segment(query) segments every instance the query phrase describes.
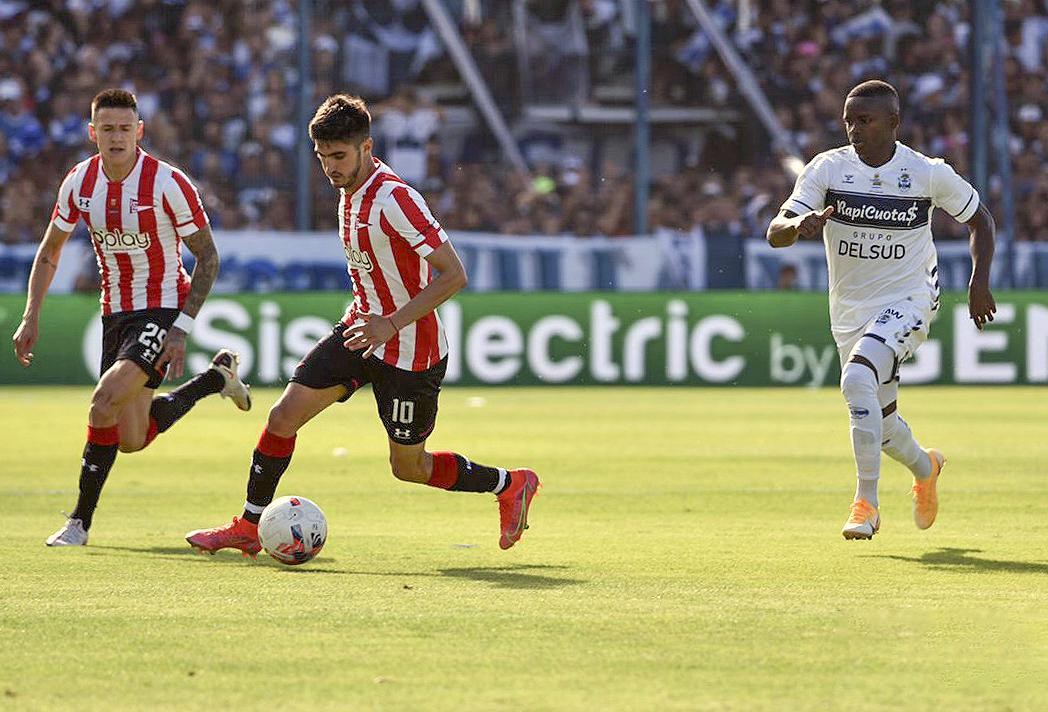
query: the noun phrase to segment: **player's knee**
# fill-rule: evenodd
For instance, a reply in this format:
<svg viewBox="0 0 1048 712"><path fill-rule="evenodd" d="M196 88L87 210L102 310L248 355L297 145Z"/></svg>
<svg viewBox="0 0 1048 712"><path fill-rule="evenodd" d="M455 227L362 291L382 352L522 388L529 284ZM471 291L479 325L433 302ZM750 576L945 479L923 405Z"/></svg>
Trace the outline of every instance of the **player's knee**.
<svg viewBox="0 0 1048 712"><path fill-rule="evenodd" d="M425 483L428 479L428 474L425 470L423 457L407 457L391 454L389 459L391 471L394 477L403 481L419 483Z"/></svg>
<svg viewBox="0 0 1048 712"><path fill-rule="evenodd" d="M105 389L96 389L92 397L89 414L91 422L107 422L116 419L119 414L118 405L115 398L112 393Z"/></svg>
<svg viewBox="0 0 1048 712"><path fill-rule="evenodd" d="M878 385L876 373L866 365L855 362L848 362L843 371L840 385L840 389L846 400L850 400L856 397L875 397Z"/></svg>
<svg viewBox="0 0 1048 712"><path fill-rule="evenodd" d="M290 437L296 434L299 426L299 420L296 414L286 405L282 403L278 403L270 409L266 428L269 432L282 437Z"/></svg>

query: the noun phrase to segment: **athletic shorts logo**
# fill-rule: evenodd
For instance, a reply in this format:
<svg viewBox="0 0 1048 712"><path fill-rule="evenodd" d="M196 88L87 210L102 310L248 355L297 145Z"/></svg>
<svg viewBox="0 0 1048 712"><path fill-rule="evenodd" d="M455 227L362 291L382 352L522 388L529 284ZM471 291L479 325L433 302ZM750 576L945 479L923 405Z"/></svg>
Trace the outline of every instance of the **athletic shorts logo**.
<svg viewBox="0 0 1048 712"><path fill-rule="evenodd" d="M151 239L149 233L133 233L111 230L91 230L91 236L94 241L103 252L118 253L134 252L146 250L151 245Z"/></svg>
<svg viewBox="0 0 1048 712"><path fill-rule="evenodd" d="M398 439L407 439L411 437L411 429L406 429L394 428L394 437Z"/></svg>
<svg viewBox="0 0 1048 712"><path fill-rule="evenodd" d="M878 317L875 323L880 324L884 324L893 319L902 319L904 318L902 313L896 310L890 308L884 310Z"/></svg>
<svg viewBox="0 0 1048 712"><path fill-rule="evenodd" d="M869 410L865 408L857 407L851 407L850 411L852 418L859 419L866 418L869 414Z"/></svg>

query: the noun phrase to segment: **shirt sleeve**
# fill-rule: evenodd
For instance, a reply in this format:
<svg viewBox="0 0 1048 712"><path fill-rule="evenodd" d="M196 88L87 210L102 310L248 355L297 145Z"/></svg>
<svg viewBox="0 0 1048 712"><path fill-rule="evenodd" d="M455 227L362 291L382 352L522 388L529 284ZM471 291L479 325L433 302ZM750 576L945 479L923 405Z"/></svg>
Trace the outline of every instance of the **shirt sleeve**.
<svg viewBox="0 0 1048 712"><path fill-rule="evenodd" d="M976 212L980 203L980 198L975 188L955 172L953 168L944 161L932 164L931 181L931 194L933 206L941 208L959 222L967 222Z"/></svg>
<svg viewBox="0 0 1048 712"><path fill-rule="evenodd" d="M392 191L389 199L383 206L381 217L423 258L445 243L449 241L447 234L432 214L420 194L410 186L398 185Z"/></svg>
<svg viewBox="0 0 1048 712"><path fill-rule="evenodd" d="M171 220L175 231L179 238L184 238L193 234L209 224L209 219L205 211L197 189L179 169L172 169L172 173L164 188L163 194L164 210Z"/></svg>
<svg viewBox="0 0 1048 712"><path fill-rule="evenodd" d="M817 157L807 164L797 179L792 193L780 208L784 210L789 210L799 215L814 211L821 211L825 206L825 200L827 185L824 166L826 162L819 157Z"/></svg>
<svg viewBox="0 0 1048 712"><path fill-rule="evenodd" d="M81 212L76 206L76 200L74 196L75 180L77 170L75 166L67 175L61 184L52 215L51 221L56 227L65 232L73 232L81 216Z"/></svg>

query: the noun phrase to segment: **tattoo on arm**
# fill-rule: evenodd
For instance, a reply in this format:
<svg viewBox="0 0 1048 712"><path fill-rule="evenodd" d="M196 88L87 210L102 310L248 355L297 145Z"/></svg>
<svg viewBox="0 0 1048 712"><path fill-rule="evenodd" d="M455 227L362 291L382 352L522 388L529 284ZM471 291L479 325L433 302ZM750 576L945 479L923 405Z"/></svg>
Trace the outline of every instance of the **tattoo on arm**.
<svg viewBox="0 0 1048 712"><path fill-rule="evenodd" d="M191 288L182 310L190 316L195 317L209 293L218 275L220 264L219 257L208 225L197 232L185 238L186 245L197 260L191 278Z"/></svg>

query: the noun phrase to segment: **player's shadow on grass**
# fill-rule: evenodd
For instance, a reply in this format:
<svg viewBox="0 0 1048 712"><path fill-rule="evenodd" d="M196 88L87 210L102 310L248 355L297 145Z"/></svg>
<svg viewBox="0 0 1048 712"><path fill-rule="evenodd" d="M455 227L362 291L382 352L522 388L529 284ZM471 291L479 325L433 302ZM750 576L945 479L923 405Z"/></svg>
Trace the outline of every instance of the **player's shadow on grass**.
<svg viewBox="0 0 1048 712"><path fill-rule="evenodd" d="M1033 573L1048 574L1048 563L991 559L970 555L982 553L980 549L942 548L935 551L925 553L919 557L909 557L897 555L871 555L870 558L884 558L921 564L930 568L948 569L953 568L961 568L982 571L1000 571L1012 573Z"/></svg>
<svg viewBox="0 0 1048 712"><path fill-rule="evenodd" d="M246 563L271 565L275 567L301 571L306 570L319 573L330 573L345 574L347 571L315 568L303 569L285 566L261 553L257 560L242 556L239 552L232 550L216 552L215 556L203 555L188 545L183 547L171 546L137 547L105 546L91 546L95 551L90 553L99 554L103 551L113 551L152 555L161 558L176 558L199 562L220 561L224 563ZM318 563L334 560L326 557L320 557L312 561Z"/></svg>
<svg viewBox="0 0 1048 712"><path fill-rule="evenodd" d="M303 567L291 567L278 563L262 553L256 561L240 556L237 552L229 551L220 552L214 557L203 555L188 546L183 547L171 546L136 547L112 546L92 546L89 554L100 555L107 551L126 552L151 555L163 558L173 558L204 563L217 560L223 563L239 563L261 565L293 573L308 574L330 574L354 576L364 575L388 577L449 577L465 579L492 584L498 588L521 589L550 589L585 583L586 580L549 575L569 567L560 565L515 565L496 567L473 567L440 569L427 572L411 572L363 571L321 568L315 565L335 561L326 557L319 557Z"/></svg>
<svg viewBox="0 0 1048 712"><path fill-rule="evenodd" d="M501 567L474 567L439 569L439 575L494 584L497 588L528 589L551 589L584 583L585 580L546 575L541 573L532 573L533 570L548 571L565 569L565 566L548 565L513 565Z"/></svg>

